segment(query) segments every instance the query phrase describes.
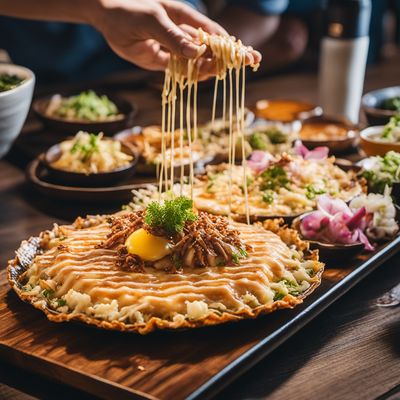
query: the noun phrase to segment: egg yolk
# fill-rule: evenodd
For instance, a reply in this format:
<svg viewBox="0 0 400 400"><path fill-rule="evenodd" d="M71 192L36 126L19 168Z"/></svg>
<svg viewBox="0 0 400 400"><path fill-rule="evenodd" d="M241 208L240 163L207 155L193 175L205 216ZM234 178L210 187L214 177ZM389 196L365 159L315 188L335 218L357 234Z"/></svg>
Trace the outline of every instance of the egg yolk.
<svg viewBox="0 0 400 400"><path fill-rule="evenodd" d="M150 233L144 229L139 229L131 234L127 239L125 243L129 254L133 254L139 256L142 260L147 261L156 261L168 255L171 251L169 242L167 239L154 235Z"/></svg>

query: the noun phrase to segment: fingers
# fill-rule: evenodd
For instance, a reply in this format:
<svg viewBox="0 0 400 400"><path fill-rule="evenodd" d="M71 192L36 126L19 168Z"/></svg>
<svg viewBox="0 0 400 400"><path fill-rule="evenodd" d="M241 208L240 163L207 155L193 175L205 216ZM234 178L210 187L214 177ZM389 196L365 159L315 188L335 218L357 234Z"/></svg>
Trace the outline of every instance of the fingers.
<svg viewBox="0 0 400 400"><path fill-rule="evenodd" d="M120 49L114 49L120 56L129 61L132 62L140 67L148 70L157 71L162 71L166 69L170 56L168 52L162 50L160 44L154 40L149 39L149 40L140 41L131 46Z"/></svg>
<svg viewBox="0 0 400 400"><path fill-rule="evenodd" d="M166 12L163 10L157 14L156 19L152 23L152 37L173 53L189 58L195 58L201 51L201 46L195 44L191 36L180 28L171 20Z"/></svg>
<svg viewBox="0 0 400 400"><path fill-rule="evenodd" d="M216 34L227 35L227 33L224 28L190 6L175 0L159 0L159 3L164 7L167 12L169 16L177 25L184 24L193 26L196 29L201 28L207 32Z"/></svg>

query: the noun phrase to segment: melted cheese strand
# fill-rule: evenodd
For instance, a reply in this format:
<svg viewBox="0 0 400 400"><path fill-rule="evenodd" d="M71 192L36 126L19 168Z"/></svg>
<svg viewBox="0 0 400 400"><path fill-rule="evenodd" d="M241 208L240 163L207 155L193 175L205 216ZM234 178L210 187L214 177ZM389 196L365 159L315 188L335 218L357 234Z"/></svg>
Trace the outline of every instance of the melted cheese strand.
<svg viewBox="0 0 400 400"><path fill-rule="evenodd" d="M232 194L233 166L235 162L235 145L233 129L233 98L232 67L229 70L229 139L230 147L229 152L230 150L229 173L229 191L231 195ZM232 197L230 194L229 198L229 213L228 217L231 218L232 202Z"/></svg>
<svg viewBox="0 0 400 400"><path fill-rule="evenodd" d="M186 120L188 140L189 150L189 157L190 163L189 167L190 171L189 183L190 187L190 196L193 200L193 178L194 174L193 169L192 144L191 118L191 102L192 82L191 78L193 71L193 60L188 60L187 73L188 80L187 83L187 92L186 115Z"/></svg>
<svg viewBox="0 0 400 400"><path fill-rule="evenodd" d="M184 85L184 81L182 76L179 82L180 94L180 111L179 109L180 117L180 131L179 135L180 155L180 196L184 195L183 194L184 173L183 154L183 137L184 133L183 126L183 117Z"/></svg>
<svg viewBox="0 0 400 400"><path fill-rule="evenodd" d="M171 146L171 156L170 165L171 169L170 180L170 188L172 189L174 184L174 168L175 140L175 121L176 99L176 90L177 82L176 80L177 78L175 73L172 77L172 87L170 96L171 96L170 102L171 106L171 122L170 126ZM172 197L174 197L173 189L172 191ZM176 62L176 58L174 57L174 58Z"/></svg>
<svg viewBox="0 0 400 400"><path fill-rule="evenodd" d="M218 76L216 76L214 86L213 100L212 107L212 115L211 124L213 131L215 127L216 103L217 101L218 87L219 80Z"/></svg>
<svg viewBox="0 0 400 400"><path fill-rule="evenodd" d="M245 63L243 60L241 71L242 69L242 82L240 116L241 127L242 139L241 145L242 149L242 161L244 181L245 202L246 216L246 220L247 224L250 224L250 215L248 194L247 179L247 161L245 151L245 140L244 136L245 132L245 123L244 119L245 103ZM240 75L240 70L241 69L237 70L237 75Z"/></svg>
<svg viewBox="0 0 400 400"><path fill-rule="evenodd" d="M165 139L165 128L166 108L168 100L167 97L169 81L169 70L166 70L162 94L162 110L161 133L161 141L162 161L160 170L159 183L159 198L161 198L162 191L163 187L162 188L163 180L164 168L166 168L166 157L165 150L166 146Z"/></svg>

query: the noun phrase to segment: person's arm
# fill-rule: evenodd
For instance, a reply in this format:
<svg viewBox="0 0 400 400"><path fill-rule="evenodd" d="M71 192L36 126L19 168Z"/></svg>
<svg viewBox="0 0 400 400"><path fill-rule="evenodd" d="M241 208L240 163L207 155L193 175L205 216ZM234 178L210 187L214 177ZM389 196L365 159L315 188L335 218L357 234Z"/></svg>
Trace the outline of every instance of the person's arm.
<svg viewBox="0 0 400 400"><path fill-rule="evenodd" d="M90 24L102 33L110 46L119 56L144 68L152 70L163 70L168 62L170 52L192 58L198 54L199 46L194 40L180 25L186 24L196 28L200 27L209 33L226 34L225 30L219 25L191 7L180 2L171 0L31 0L0 0L0 15L31 19ZM257 61L262 57L255 51L253 56Z"/></svg>
<svg viewBox="0 0 400 400"><path fill-rule="evenodd" d="M228 31L233 35L240 39L245 43L257 48L271 38L278 29L280 21L280 16L278 15L260 13L248 7L240 5L228 5L216 20Z"/></svg>
<svg viewBox="0 0 400 400"><path fill-rule="evenodd" d="M218 17L217 20L221 25L234 35L244 40L249 44L258 49L266 60L259 71L264 72L270 72L278 70L287 66L299 59L304 52L308 41L308 35L307 28L301 20L287 16L281 16L288 6L288 0L230 0L227 6Z"/></svg>

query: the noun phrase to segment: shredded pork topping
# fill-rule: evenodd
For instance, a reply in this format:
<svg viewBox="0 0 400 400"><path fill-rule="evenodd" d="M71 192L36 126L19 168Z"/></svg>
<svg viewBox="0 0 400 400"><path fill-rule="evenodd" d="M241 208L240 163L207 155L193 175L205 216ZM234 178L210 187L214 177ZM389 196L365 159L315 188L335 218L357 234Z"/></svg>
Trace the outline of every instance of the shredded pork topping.
<svg viewBox="0 0 400 400"><path fill-rule="evenodd" d="M183 231L172 236L168 235L160 228L147 225L144 221L145 211L137 211L113 216L108 219L111 229L105 241L97 247L117 250L117 256L116 265L123 270L129 271L144 272L144 267L152 267L174 273L184 267L192 268L196 267L200 268L233 265L238 265L241 258L247 257L247 246L241 241L239 231L230 226L227 218L211 215L201 211L196 220L185 224ZM148 262L143 260L137 255L129 253L125 244L126 240L132 233L140 228L144 228L153 235L164 237L171 241L171 254L155 262Z"/></svg>

